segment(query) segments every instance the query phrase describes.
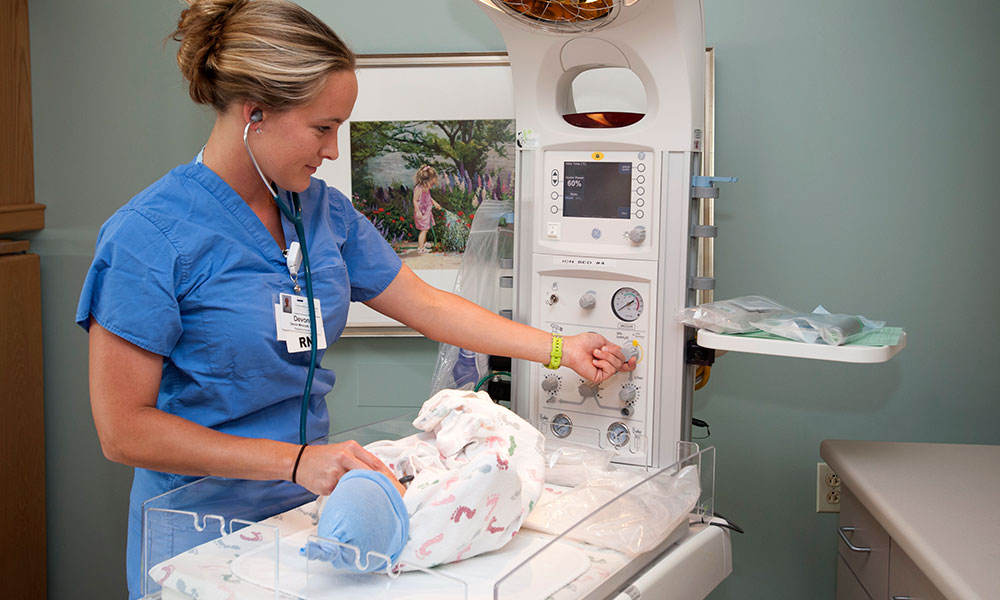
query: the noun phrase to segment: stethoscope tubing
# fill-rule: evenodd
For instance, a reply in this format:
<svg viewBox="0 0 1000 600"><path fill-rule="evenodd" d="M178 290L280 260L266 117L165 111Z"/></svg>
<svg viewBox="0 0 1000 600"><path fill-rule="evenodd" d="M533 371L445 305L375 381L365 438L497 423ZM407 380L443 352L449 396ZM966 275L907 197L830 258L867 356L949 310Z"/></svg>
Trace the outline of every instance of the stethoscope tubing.
<svg viewBox="0 0 1000 600"><path fill-rule="evenodd" d="M278 193L270 184L260 168L250 147L248 139L249 128L255 122L252 120L247 122L243 135L244 144L253 164L265 186L272 195L275 203L283 215L293 224L300 246L302 253L310 328L310 355L309 368L302 397L299 426L299 445L308 444L306 427L311 389L315 373L318 344L314 295L309 257L302 217L300 199L297 192L291 192L291 206L280 198Z"/></svg>

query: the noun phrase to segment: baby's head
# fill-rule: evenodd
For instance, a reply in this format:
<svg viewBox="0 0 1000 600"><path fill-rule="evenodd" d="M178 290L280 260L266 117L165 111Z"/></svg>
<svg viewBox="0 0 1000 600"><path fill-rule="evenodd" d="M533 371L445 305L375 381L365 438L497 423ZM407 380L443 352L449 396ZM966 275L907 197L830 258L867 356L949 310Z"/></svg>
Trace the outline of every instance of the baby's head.
<svg viewBox="0 0 1000 600"><path fill-rule="evenodd" d="M438 175L436 170L432 166L425 164L420 167L414 176L415 185L429 188L435 186L438 180Z"/></svg>
<svg viewBox="0 0 1000 600"><path fill-rule="evenodd" d="M359 469L346 473L322 506L317 531L318 536L349 545L353 548L322 542L308 545L307 558L330 561L335 568L361 572L370 572L387 568L385 557L391 562L396 561L405 546L409 531L409 517L397 483L381 472Z"/></svg>

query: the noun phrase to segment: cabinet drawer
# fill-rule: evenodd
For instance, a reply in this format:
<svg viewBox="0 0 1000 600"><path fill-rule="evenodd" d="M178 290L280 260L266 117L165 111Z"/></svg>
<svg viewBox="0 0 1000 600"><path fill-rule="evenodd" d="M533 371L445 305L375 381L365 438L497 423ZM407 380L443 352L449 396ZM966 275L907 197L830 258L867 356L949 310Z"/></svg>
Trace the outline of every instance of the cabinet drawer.
<svg viewBox="0 0 1000 600"><path fill-rule="evenodd" d="M842 557L838 556L837 583L836 600L872 600L855 576L850 570Z"/></svg>
<svg viewBox="0 0 1000 600"><path fill-rule="evenodd" d="M896 543L892 540L890 554L889 589L889 597L893 599L898 598L908 598L914 600L946 600L945 596L937 589Z"/></svg>
<svg viewBox="0 0 1000 600"><path fill-rule="evenodd" d="M838 544L838 552L872 598L881 599L888 597L888 584L890 552L890 541L887 532L877 523L875 519L860 503L846 485L842 485L841 494L840 533ZM867 550L850 549L844 538L856 548L862 548Z"/></svg>

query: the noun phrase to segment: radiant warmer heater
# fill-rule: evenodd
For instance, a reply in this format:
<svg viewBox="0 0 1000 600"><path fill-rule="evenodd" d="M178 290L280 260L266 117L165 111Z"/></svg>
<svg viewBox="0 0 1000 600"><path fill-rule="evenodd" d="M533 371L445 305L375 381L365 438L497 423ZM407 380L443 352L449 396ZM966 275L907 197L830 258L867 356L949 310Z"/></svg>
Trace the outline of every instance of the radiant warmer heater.
<svg viewBox="0 0 1000 600"><path fill-rule="evenodd" d="M562 335L595 330L638 357L638 369L593 386L565 367L553 371L517 360L513 373L515 409L551 437L614 450L619 463L656 467L674 462L676 441L690 439L690 411L694 372L685 360L686 332L673 316L694 301L694 291L705 283L694 276L696 240L692 227L698 201L692 198L692 178L699 171L704 127L705 51L702 0L602 0L578 1L479 0L504 37L512 69L518 139L514 319Z"/></svg>

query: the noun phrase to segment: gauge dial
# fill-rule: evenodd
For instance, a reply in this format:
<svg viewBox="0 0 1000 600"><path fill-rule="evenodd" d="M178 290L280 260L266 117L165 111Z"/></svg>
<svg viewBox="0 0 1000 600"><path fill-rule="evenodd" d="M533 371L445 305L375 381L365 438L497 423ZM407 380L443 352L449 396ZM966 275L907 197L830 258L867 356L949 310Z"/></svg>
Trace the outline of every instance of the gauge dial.
<svg viewBox="0 0 1000 600"><path fill-rule="evenodd" d="M630 436L630 432L628 426L621 422L614 422L609 428L607 433L608 441L617 448L621 448L629 442Z"/></svg>
<svg viewBox="0 0 1000 600"><path fill-rule="evenodd" d="M558 414L553 419L551 427L552 433L559 438L565 438L569 436L573 427L571 419L566 414Z"/></svg>
<svg viewBox="0 0 1000 600"><path fill-rule="evenodd" d="M644 306L644 302L638 291L630 287L623 287L616 291L612 298L612 308L615 316L624 321L629 322L637 320L641 316Z"/></svg>

